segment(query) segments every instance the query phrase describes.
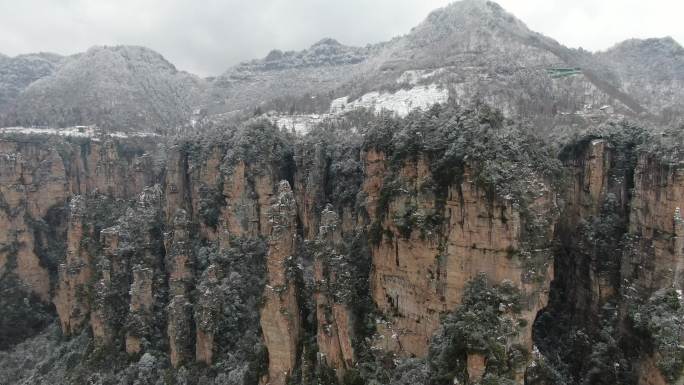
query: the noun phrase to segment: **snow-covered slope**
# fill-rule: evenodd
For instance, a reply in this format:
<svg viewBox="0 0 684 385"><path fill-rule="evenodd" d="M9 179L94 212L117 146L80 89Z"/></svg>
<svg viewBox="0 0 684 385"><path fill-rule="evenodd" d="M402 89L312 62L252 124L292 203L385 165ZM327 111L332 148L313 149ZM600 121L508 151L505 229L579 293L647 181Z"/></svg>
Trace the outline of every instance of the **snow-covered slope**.
<svg viewBox="0 0 684 385"><path fill-rule="evenodd" d="M114 47L93 47L83 54L68 58L55 73L33 82L18 98L16 110L16 122L25 126L42 125L54 126L93 125L109 130L159 132L187 123L192 110L198 102L203 82L197 77L178 70L158 53L143 47L118 46Z"/></svg>
<svg viewBox="0 0 684 385"><path fill-rule="evenodd" d="M408 89L401 89L395 92L371 92L363 95L359 98L350 101L348 96L336 99L331 102L329 113L322 114L282 114L275 112L266 115L276 126L301 134L307 133L316 125L328 120L338 119L345 113L358 109L366 109L378 113L385 111L390 112L400 117L404 117L416 109L424 110L436 104L441 104L447 102L449 97L449 91L434 84L424 86L418 86Z"/></svg>
<svg viewBox="0 0 684 385"><path fill-rule="evenodd" d="M448 99L449 95L449 91L434 84L426 86L417 86L407 90L403 89L397 91L393 93L385 92L371 92L366 94L355 100L349 101L347 96L333 100L331 107L331 113L341 113L355 109L364 108L377 112L384 110L390 111L401 117L405 116L414 109L426 109L435 104L445 103Z"/></svg>

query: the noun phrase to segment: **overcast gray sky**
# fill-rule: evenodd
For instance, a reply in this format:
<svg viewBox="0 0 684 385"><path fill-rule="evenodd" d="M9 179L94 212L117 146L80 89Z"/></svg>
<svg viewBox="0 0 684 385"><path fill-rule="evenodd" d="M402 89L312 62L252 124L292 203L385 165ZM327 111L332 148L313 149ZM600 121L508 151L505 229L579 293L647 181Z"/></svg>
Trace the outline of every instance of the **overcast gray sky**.
<svg viewBox="0 0 684 385"><path fill-rule="evenodd" d="M45 51L67 54L83 51L93 45L135 44L149 47L160 52L179 68L205 76L219 74L237 62L265 56L270 49L296 50L305 48L324 37L332 37L345 44L360 45L382 41L407 32L425 18L431 10L449 4L449 0L55 0L0 0L0 53L12 56L22 53ZM498 0L499 4L525 22L530 28L553 38L568 46L596 50L604 49L629 37L656 37L671 36L684 44L684 0Z"/></svg>

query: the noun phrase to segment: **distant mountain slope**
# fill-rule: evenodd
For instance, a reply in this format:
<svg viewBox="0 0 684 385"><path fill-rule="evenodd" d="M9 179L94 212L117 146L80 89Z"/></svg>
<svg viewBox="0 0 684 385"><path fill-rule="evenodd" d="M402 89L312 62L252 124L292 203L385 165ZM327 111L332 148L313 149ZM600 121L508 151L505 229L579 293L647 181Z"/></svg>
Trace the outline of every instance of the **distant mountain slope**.
<svg viewBox="0 0 684 385"><path fill-rule="evenodd" d="M39 125L62 126L85 124L94 124L106 129L156 131L162 131L186 123L194 106L198 103L204 81L193 75L179 71L159 54L147 48L130 46L94 47L86 52L66 59L58 71L31 84L19 97L16 110L16 120L23 125Z"/></svg>
<svg viewBox="0 0 684 385"><path fill-rule="evenodd" d="M4 115L8 113L20 93L33 82L41 78L52 74L63 59L60 55L45 53L21 55L14 57L10 57L0 54L0 122Z"/></svg>
<svg viewBox="0 0 684 385"><path fill-rule="evenodd" d="M380 52L382 46L370 46L363 48L345 46L332 39L323 39L305 50L284 52L277 50L271 51L265 58L240 64L228 70L213 82L208 98L212 111L225 112L256 106L271 99L290 96L294 97L308 93L324 93L338 88L358 77L364 72L370 60Z"/></svg>
<svg viewBox="0 0 684 385"><path fill-rule="evenodd" d="M530 30L525 24L493 2L484 0L463 0L432 12L423 22L408 33L388 42L360 48L347 47L331 40L325 40L304 51L283 53L275 50L264 59L242 64L228 71L212 84L209 101L213 103L210 111L220 113L255 107L261 104L282 109L286 112L310 112L312 103L318 107L317 113L325 112L333 99L347 96L350 102L372 91L394 92L401 88L408 89L432 84L448 89L451 97L465 103L476 99L488 102L509 115L532 121L544 129L592 124L616 114L643 117L660 114L660 110L652 108L656 104L623 87L619 71L609 62L587 51L570 49L549 38ZM291 101L269 104L270 100L286 97ZM316 97L310 101L301 98L305 93Z"/></svg>
<svg viewBox="0 0 684 385"><path fill-rule="evenodd" d="M684 54L681 46L671 39L630 40L600 54L568 48L556 41L529 29L524 23L495 3L487 0L463 0L434 11L409 33L386 42L351 48L332 39L323 39L303 51L271 51L266 57L236 65L215 78L202 79L178 70L158 53L142 47L95 47L84 53L65 58L35 55L13 58L0 58L0 124L5 125L97 125L104 129L163 133L193 121L192 111L201 109L203 116L241 119L256 112L276 111L275 120L284 115L301 116L304 121L318 121L316 114L334 113L342 99L347 107L388 108L403 112L425 104L424 92L429 91L440 97L429 99L440 101L450 98L464 104L475 100L487 102L509 115L533 123L542 131L552 134L570 132L608 119L625 116L661 123L675 123L684 112Z"/></svg>
<svg viewBox="0 0 684 385"><path fill-rule="evenodd" d="M612 68L618 76L621 88L630 94L640 99L655 113L666 121L680 118L684 112L684 48L671 37L656 39L631 39L621 43L604 52L599 52L596 56Z"/></svg>

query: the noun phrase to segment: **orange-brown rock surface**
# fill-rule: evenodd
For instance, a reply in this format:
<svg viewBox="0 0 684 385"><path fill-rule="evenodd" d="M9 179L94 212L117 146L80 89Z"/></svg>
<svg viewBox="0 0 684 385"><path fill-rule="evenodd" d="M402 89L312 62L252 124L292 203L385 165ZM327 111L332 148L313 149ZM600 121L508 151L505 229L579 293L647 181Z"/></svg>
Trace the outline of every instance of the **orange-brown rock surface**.
<svg viewBox="0 0 684 385"><path fill-rule="evenodd" d="M641 154L638 159L634 177L634 189L629 221L631 234L638 237L638 246L642 252L637 254L644 260L632 260L627 268L633 271L640 286L651 291L666 287L684 288L684 251L682 243L682 216L681 211L684 206L684 170L680 167L664 165L656 158L647 154Z"/></svg>
<svg viewBox="0 0 684 385"><path fill-rule="evenodd" d="M261 312L261 326L266 346L268 350L269 364L267 383L274 385L284 385L295 367L297 357L300 334L300 318L297 291L294 282L288 275L288 270L296 267L290 265L293 261L295 249L296 231L296 203L289 182L281 181L270 205L269 218L271 233L269 240L269 249L267 259L267 283L264 295L264 302Z"/></svg>
<svg viewBox="0 0 684 385"><path fill-rule="evenodd" d="M207 269L198 286L199 297L197 301L197 307L195 312L196 328L196 339L195 352L196 360L204 363L208 365L212 364L215 346L214 338L217 331L219 314L222 310L220 307L216 298L219 282L219 268L215 265L210 265Z"/></svg>
<svg viewBox="0 0 684 385"><path fill-rule="evenodd" d="M317 341L320 354L327 365L336 370L337 376L341 379L346 368L354 367L354 350L352 346L352 339L353 335L351 313L347 305L335 297L334 290L337 278L331 268L333 264L339 263L336 253L336 246L341 240L341 222L338 215L329 206L321 213L318 239L319 247L326 249L318 255L314 263L314 277L316 290L314 296L316 306L317 328Z"/></svg>
<svg viewBox="0 0 684 385"><path fill-rule="evenodd" d="M384 237L373 250L372 295L377 305L388 317L388 322L379 325L383 338L380 343L384 348L406 354L425 356L430 339L440 323L440 314L453 309L460 303L466 283L480 273L486 273L493 282L511 281L520 289L525 299L524 317L529 323L521 338L525 345L532 348L531 326L538 311L545 306L552 273L552 266L548 249L538 249L529 255L521 253L523 239L521 215L510 201L492 198L474 183L467 169L461 184L450 186L443 209L436 207L433 193L422 193L420 187L430 176L426 163L422 158L404 165L400 172L404 191L413 191L416 195L400 195L389 203L383 225L393 235ZM394 218L404 218L408 215L418 219L438 215L444 218L443 228L414 228L407 234L397 227ZM539 197L532 205L532 215L553 219L555 202L550 188L542 184ZM381 155L370 153L366 173L383 169L378 163ZM378 182L365 185L368 192L368 207L372 207L376 199ZM553 221L548 221L543 235L548 241L546 248L550 247ZM379 179L378 175L370 174L367 179ZM541 260L536 264L528 264L528 260Z"/></svg>
<svg viewBox="0 0 684 385"><path fill-rule="evenodd" d="M173 232L166 241L167 256L166 254L169 285L171 300L167 307L168 315L168 323L167 332L169 340L171 363L175 368L191 358L192 324L192 305L190 301L189 294L194 282L193 264L194 260L189 243L189 219L187 213L179 208L173 216Z"/></svg>
<svg viewBox="0 0 684 385"><path fill-rule="evenodd" d="M328 161L323 150L315 146L310 154L294 154L297 171L283 176L270 161L225 161L226 149L217 145L198 158L181 146L168 148L162 166L142 150L128 152L114 140L96 141L60 148L0 139L0 273L12 270L26 287L46 302L53 301L64 335L76 335L89 324L97 348L115 347L135 356L143 353L157 335L164 336L156 348L168 349L171 365L177 368L196 360L210 366L221 358L220 319L224 310L216 292L230 272L195 255L199 244L217 254L230 248L235 239L268 239L266 274L259 323L269 362L264 383L283 384L304 365L325 365L335 370L339 380L356 366L359 354L353 306L339 295L338 265L348 235L377 232L380 239L371 245L372 269L367 278L373 305L377 308L375 332L368 342L400 359L412 356L425 357L441 316L459 306L467 283L482 272L493 282L509 281L522 293L522 318L526 321L516 342L532 351L532 328L538 314L547 304L552 279L582 287L569 295L579 313L594 314L620 292L612 275L601 274L601 254L587 252L554 273L551 244L558 231L573 233L589 219L600 216L605 203L613 198L620 209L628 210L628 235L638 251L625 258L618 272L644 294L666 287L682 288L684 260L684 171L645 153L638 155L631 189L630 174L616 176L616 151L606 139L592 140L566 164L570 176L561 203L548 182L532 178L538 193L524 208L512 196L498 196L477 180L472 164L465 164L462 175L439 193L427 186L434 182L428 159L421 155L397 165L379 149L362 152L363 174L357 205L324 206L330 200L325 171ZM35 227L40 220L64 231L64 253L53 271L37 245L48 244L46 226ZM121 217L98 221L85 215L88 199L105 196ZM486 370L487 356L468 353L465 364L471 382L480 381ZM640 360L640 384L657 383L657 366L652 355ZM308 273L313 287L309 305L298 299L302 292L294 276ZM308 266L297 266L297 253L310 241L319 252ZM305 336L317 344L316 362L306 357ZM60 209L69 214L62 222L49 220ZM312 305L309 320L300 311ZM286 175L293 182L275 182Z"/></svg>
<svg viewBox="0 0 684 385"><path fill-rule="evenodd" d="M86 209L84 199L80 196L73 196L70 206L70 212L69 227L67 233L67 254L64 263L59 265L58 278L58 285L54 301L60 320L62 330L67 336L79 332L89 314L90 305L88 295L89 287L92 274L92 258L87 250L83 248L81 242L84 237L84 226L82 218Z"/></svg>

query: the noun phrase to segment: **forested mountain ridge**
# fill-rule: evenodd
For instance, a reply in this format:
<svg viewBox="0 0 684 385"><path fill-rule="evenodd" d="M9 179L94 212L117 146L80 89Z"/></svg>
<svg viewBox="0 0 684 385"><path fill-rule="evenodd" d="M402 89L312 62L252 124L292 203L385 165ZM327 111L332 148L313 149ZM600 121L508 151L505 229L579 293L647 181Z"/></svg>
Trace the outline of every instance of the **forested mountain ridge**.
<svg viewBox="0 0 684 385"><path fill-rule="evenodd" d="M624 42L605 52L592 53L581 49L570 49L555 41L531 30L522 22L493 2L484 0L463 0L432 12L427 19L406 34L385 42L359 47L346 46L333 39L323 39L303 51L272 51L264 58L238 64L217 77L203 79L177 70L158 53L139 47L94 47L86 52L68 57L57 67L54 58L46 61L54 64L13 84L11 94L0 100L3 126L42 125L56 126L97 125L108 130L166 133L190 126L199 116L245 118L252 115L255 109L265 112L273 110L279 115L305 115L327 113L337 105L332 102L346 97L346 103L380 109L400 110L423 104L423 100L443 103L444 97L425 96L425 88L432 87L445 90L451 98L463 103L479 100L495 105L509 116L533 121L541 131L567 131L605 120L607 115L626 116L669 125L677 123L680 109L684 56L681 46L671 38ZM0 79L14 79L14 71L0 71Z"/></svg>

